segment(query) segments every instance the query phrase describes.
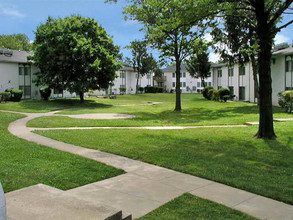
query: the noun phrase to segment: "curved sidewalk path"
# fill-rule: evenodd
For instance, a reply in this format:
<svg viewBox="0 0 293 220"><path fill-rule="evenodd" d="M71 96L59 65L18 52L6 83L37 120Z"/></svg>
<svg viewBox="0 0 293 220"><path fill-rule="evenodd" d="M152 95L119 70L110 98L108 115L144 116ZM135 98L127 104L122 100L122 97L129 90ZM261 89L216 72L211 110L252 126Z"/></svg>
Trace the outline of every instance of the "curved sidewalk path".
<svg viewBox="0 0 293 220"><path fill-rule="evenodd" d="M208 180L185 174L139 161L116 155L69 144L58 141L32 133L30 129L26 127L26 123L31 120L38 117L52 115L57 112L43 113L27 113L13 112L26 115L27 117L14 121L9 125L8 130L17 137L52 148L82 156L126 171L127 173L116 177L83 186L63 192L64 194L72 196L85 201L97 204L104 204L127 212L132 214L134 218L141 217L171 200L187 192L199 197L207 199L241 211L261 219L293 219L293 206L261 196ZM9 202L9 196L12 192L7 194L8 204L8 215L20 207L13 207L13 202Z"/></svg>

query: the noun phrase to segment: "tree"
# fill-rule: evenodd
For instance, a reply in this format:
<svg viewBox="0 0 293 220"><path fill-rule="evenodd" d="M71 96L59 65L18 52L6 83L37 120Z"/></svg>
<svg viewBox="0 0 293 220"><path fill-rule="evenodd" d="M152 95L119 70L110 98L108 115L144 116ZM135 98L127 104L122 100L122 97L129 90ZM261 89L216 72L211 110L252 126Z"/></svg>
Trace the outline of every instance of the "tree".
<svg viewBox="0 0 293 220"><path fill-rule="evenodd" d="M32 46L28 37L24 34L13 34L11 35L0 35L0 48L5 48L9 49L16 50L30 51L32 48Z"/></svg>
<svg viewBox="0 0 293 220"><path fill-rule="evenodd" d="M185 26L189 26L196 23L200 20L217 18L223 16L223 12L232 16L235 10L243 10L243 16L249 15L244 19L252 19L248 17L252 15L255 22L255 34L257 42L257 49L259 81L259 129L256 135L257 138L272 139L277 138L274 131L273 120L272 91L271 64L272 54L272 47L276 34L284 28L293 23L293 20L278 26L283 14L292 14L292 10L291 5L293 0L196 0L198 1L190 0L183 0L185 4L185 10L181 14L181 23Z"/></svg>
<svg viewBox="0 0 293 220"><path fill-rule="evenodd" d="M127 14L129 19L136 20L144 24L144 30L146 33L146 37L152 46L161 52L161 57L167 57L176 63L176 100L175 111L181 111L181 95L180 82L181 64L188 56L194 54L194 42L200 38L204 33L205 28L201 22L194 23L193 25L182 25L180 16L185 9L186 0L181 1L177 0L146 0L142 1L132 0L127 0L130 4L124 9L124 13ZM116 2L116 0L107 0L112 1Z"/></svg>
<svg viewBox="0 0 293 220"><path fill-rule="evenodd" d="M241 66L248 62L251 62L253 72L254 86L254 92L255 96L259 101L259 86L257 74L257 49L258 47L256 33L256 22L252 13L253 12L245 12L242 10L235 10L223 15L223 26L220 25L215 27L211 33L215 42L218 42L213 46L216 52L220 54L222 59L230 65L237 63Z"/></svg>
<svg viewBox="0 0 293 220"><path fill-rule="evenodd" d="M55 19L49 17L46 23L39 26L36 32L36 38L34 44L34 54L32 58L40 71L37 75L36 84L42 85L59 90L67 90L79 94L81 102L84 102L84 93L90 90L104 89L108 88L110 84L115 78L115 73L120 67L120 63L117 63L119 48L113 44L112 38L106 32L94 19L86 18L79 16L72 16L70 17Z"/></svg>
<svg viewBox="0 0 293 220"><path fill-rule="evenodd" d="M209 77L211 64L209 61L208 44L202 41L199 41L198 45L197 43L197 50L195 54L193 54L187 62L187 70L192 77L196 78L200 78L203 86L204 87L206 86L205 81L205 79Z"/></svg>
<svg viewBox="0 0 293 220"><path fill-rule="evenodd" d="M140 41L136 40L131 42L129 46L125 48L131 49L132 57L133 58L126 58L126 62L130 64L133 68L135 72L137 72L136 92L137 94L139 91L139 78L142 77L147 74L152 70L153 61L151 56L150 55L147 50L147 42L145 41Z"/></svg>

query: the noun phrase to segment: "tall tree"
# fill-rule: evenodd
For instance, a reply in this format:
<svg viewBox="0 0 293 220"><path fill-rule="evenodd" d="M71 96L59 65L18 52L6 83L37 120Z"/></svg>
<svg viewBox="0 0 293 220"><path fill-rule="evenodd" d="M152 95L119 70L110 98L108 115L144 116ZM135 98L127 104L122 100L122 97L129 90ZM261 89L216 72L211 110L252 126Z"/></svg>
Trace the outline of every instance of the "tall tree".
<svg viewBox="0 0 293 220"><path fill-rule="evenodd" d="M292 9L291 5L293 0L195 0L183 0L185 4L185 11L181 13L181 17L182 25L188 25L196 24L198 20L215 18L216 17L222 17L224 12L233 16L233 12L236 10L243 10L243 16L248 15L245 19L252 19L248 16L252 15L255 22L255 31L257 43L257 52L259 71L258 69L259 77L259 129L256 135L257 138L272 139L277 138L274 131L273 120L272 91L271 62L272 56L272 47L276 34L284 28L293 23L293 19L284 24L278 25L281 20L283 14L292 14Z"/></svg>
<svg viewBox="0 0 293 220"><path fill-rule="evenodd" d="M195 53L195 54L192 55L188 61L187 59L187 70L192 77L196 78L200 78L203 86L204 87L206 86L205 81L205 79L209 77L210 73L211 64L209 61L208 44L202 41L199 41L196 47L197 49Z"/></svg>
<svg viewBox="0 0 293 220"><path fill-rule="evenodd" d="M29 38L24 34L14 34L10 35L0 35L0 48L5 48L14 50L18 50L29 51L32 49L32 45L30 42Z"/></svg>
<svg viewBox="0 0 293 220"><path fill-rule="evenodd" d="M223 21L224 25L219 25L215 27L211 33L215 42L217 42L213 47L217 53L219 53L224 62L226 62L230 65L237 63L241 66L248 62L251 62L253 72L254 86L254 90L255 98L259 99L259 86L257 74L257 52L258 44L256 34L256 22L252 12L249 12L241 10L234 10L227 13L223 12Z"/></svg>
<svg viewBox="0 0 293 220"><path fill-rule="evenodd" d="M34 42L34 54L32 58L40 71L37 75L37 85L45 85L58 90L68 90L71 92L76 92L80 97L80 101L84 102L84 93L90 90L102 89L106 89L115 78L115 73L120 67L120 63L117 62L117 57L119 52L119 48L113 44L112 38L106 32L94 19L86 18L79 16L73 16L69 17L56 19L49 17L46 23L39 26L36 32L36 39Z"/></svg>
<svg viewBox="0 0 293 220"><path fill-rule="evenodd" d="M136 20L144 24L144 30L146 33L146 37L153 47L160 51L162 57L167 57L176 64L176 98L175 111L181 111L181 95L180 82L181 64L186 58L194 53L194 42L200 38L204 33L205 28L201 21L190 25L182 25L181 19L180 17L185 9L186 0L181 1L175 0L146 0L142 1L132 0L126 0L130 4L124 9L124 13L127 14L129 19ZM116 2L116 0L107 0L112 1Z"/></svg>
<svg viewBox="0 0 293 220"><path fill-rule="evenodd" d="M132 56L132 58L126 58L126 62L132 66L135 72L137 72L136 92L137 94L139 90L139 79L148 73L152 70L153 61L151 56L148 52L147 47L148 46L146 41L141 41L135 40L130 43L130 45L126 47L126 48L131 50Z"/></svg>

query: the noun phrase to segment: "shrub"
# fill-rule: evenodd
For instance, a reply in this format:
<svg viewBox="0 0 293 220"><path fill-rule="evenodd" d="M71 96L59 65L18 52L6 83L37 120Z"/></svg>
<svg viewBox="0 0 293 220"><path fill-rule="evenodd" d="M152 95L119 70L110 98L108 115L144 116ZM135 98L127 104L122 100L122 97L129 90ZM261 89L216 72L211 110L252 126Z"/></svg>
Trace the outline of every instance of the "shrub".
<svg viewBox="0 0 293 220"><path fill-rule="evenodd" d="M211 89L210 91L209 89L209 95L211 98L211 100L218 101L219 101L219 91L215 89Z"/></svg>
<svg viewBox="0 0 293 220"><path fill-rule="evenodd" d="M293 111L293 90L288 90L290 91L286 91L279 93L279 105L287 111L285 112L292 113Z"/></svg>
<svg viewBox="0 0 293 220"><path fill-rule="evenodd" d="M219 96L220 100L223 100L225 102L230 98L231 94L229 89L225 88L222 88L218 90L219 92Z"/></svg>
<svg viewBox="0 0 293 220"><path fill-rule="evenodd" d="M162 87L158 87L148 86L146 87L145 88L145 93L163 93L164 89Z"/></svg>
<svg viewBox="0 0 293 220"><path fill-rule="evenodd" d="M203 97L207 99L207 100L211 100L212 98L213 97L209 95L209 91L213 89L213 87L209 86L205 87L202 91Z"/></svg>
<svg viewBox="0 0 293 220"><path fill-rule="evenodd" d="M49 100L49 98L51 94L51 89L48 87L42 87L44 88L40 88L40 92L42 99L47 100L45 101Z"/></svg>
<svg viewBox="0 0 293 220"><path fill-rule="evenodd" d="M23 91L22 90L10 89L6 89L5 92L10 92L10 101L15 101L19 102L21 100L23 93Z"/></svg>
<svg viewBox="0 0 293 220"><path fill-rule="evenodd" d="M143 87L139 87L138 91L141 93L145 92L144 91L144 88Z"/></svg>
<svg viewBox="0 0 293 220"><path fill-rule="evenodd" d="M1 92L0 95L0 102L6 102L10 100L11 93L9 92Z"/></svg>
<svg viewBox="0 0 293 220"><path fill-rule="evenodd" d="M126 88L120 87L122 88L118 88L120 89L120 93L123 94L126 92Z"/></svg>

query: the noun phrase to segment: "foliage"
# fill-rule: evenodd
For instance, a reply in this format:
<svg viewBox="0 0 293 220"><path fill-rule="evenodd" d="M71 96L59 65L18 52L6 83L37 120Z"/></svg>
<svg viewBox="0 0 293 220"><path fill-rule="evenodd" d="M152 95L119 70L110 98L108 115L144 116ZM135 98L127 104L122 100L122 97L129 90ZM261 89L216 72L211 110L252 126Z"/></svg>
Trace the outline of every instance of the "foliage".
<svg viewBox="0 0 293 220"><path fill-rule="evenodd" d="M30 42L29 38L24 34L14 34L10 35L0 35L0 48L5 48L14 50L18 50L29 51L32 49L32 45Z"/></svg>
<svg viewBox="0 0 293 220"><path fill-rule="evenodd" d="M0 95L0 102L6 102L10 100L11 94L10 92L1 92Z"/></svg>
<svg viewBox="0 0 293 220"><path fill-rule="evenodd" d="M207 43L203 41L199 41L196 46L197 50L195 52L186 63L187 63L187 70L192 77L199 78L201 79L203 86L204 88L205 86L204 78L205 79L209 77L211 64L209 61L208 45Z"/></svg>
<svg viewBox="0 0 293 220"><path fill-rule="evenodd" d="M203 97L208 100L211 100L212 98L212 94L211 96L209 92L211 89L215 89L211 86L206 86L202 91Z"/></svg>
<svg viewBox="0 0 293 220"><path fill-rule="evenodd" d="M227 88L222 88L218 90L219 94L219 99L224 101L225 102L231 97L231 93L229 89Z"/></svg>
<svg viewBox="0 0 293 220"><path fill-rule="evenodd" d="M119 88L121 94L124 94L126 92L126 88L122 87Z"/></svg>
<svg viewBox="0 0 293 220"><path fill-rule="evenodd" d="M114 45L111 37L106 32L94 19L86 18L79 16L73 16L69 17L56 19L49 17L45 24L41 24L37 29L36 34L36 38L34 42L34 54L32 58L35 62L35 65L41 70L37 75L36 84L47 86L51 88L66 90L79 94L81 102L83 102L84 93L90 90L94 90L107 89L111 83L115 78L115 73L120 67L120 63L117 62L119 50L118 46Z"/></svg>
<svg viewBox="0 0 293 220"><path fill-rule="evenodd" d="M124 8L124 13L127 14L129 19L136 20L144 24L144 29L146 33L146 38L152 46L161 52L161 58L169 58L171 61L176 63L176 100L175 111L181 111L181 101L180 78L180 68L183 61L189 56L195 53L196 47L195 48L196 42L203 36L205 29L201 21L191 25L183 25L181 21L181 17L186 8L185 6L186 0L182 1L174 0L167 1L155 0L146 0L144 1L128 0L129 5ZM117 0L111 0L115 2Z"/></svg>
<svg viewBox="0 0 293 220"><path fill-rule="evenodd" d="M146 87L145 88L145 93L163 93L163 88L162 87L158 87L148 86Z"/></svg>
<svg viewBox="0 0 293 220"><path fill-rule="evenodd" d="M286 91L279 93L279 105L287 111L285 112L292 113L293 113L293 90L289 90L287 91Z"/></svg>
<svg viewBox="0 0 293 220"><path fill-rule="evenodd" d="M210 91L212 91L212 100L217 101L221 100L220 99L219 94L219 90L213 89L208 92L210 93Z"/></svg>
<svg viewBox="0 0 293 220"><path fill-rule="evenodd" d="M12 89L6 89L5 92L10 92L10 101L14 101L18 102L21 101L22 95L23 97L23 92L22 90Z"/></svg>
<svg viewBox="0 0 293 220"><path fill-rule="evenodd" d="M50 99L49 98L51 94L51 89L48 87L42 87L41 89L40 87L40 92L42 99L46 101Z"/></svg>
<svg viewBox="0 0 293 220"><path fill-rule="evenodd" d="M139 90L139 80L140 76L142 77L147 74L151 72L154 59L153 58L148 52L147 49L147 42L145 41L140 41L136 40L131 42L129 46L125 47L131 50L132 56L132 58L126 58L126 62L131 66L132 66L135 72L137 72L136 92L137 94Z"/></svg>
<svg viewBox="0 0 293 220"><path fill-rule="evenodd" d="M143 87L139 87L139 92L142 93L144 92L144 88Z"/></svg>

